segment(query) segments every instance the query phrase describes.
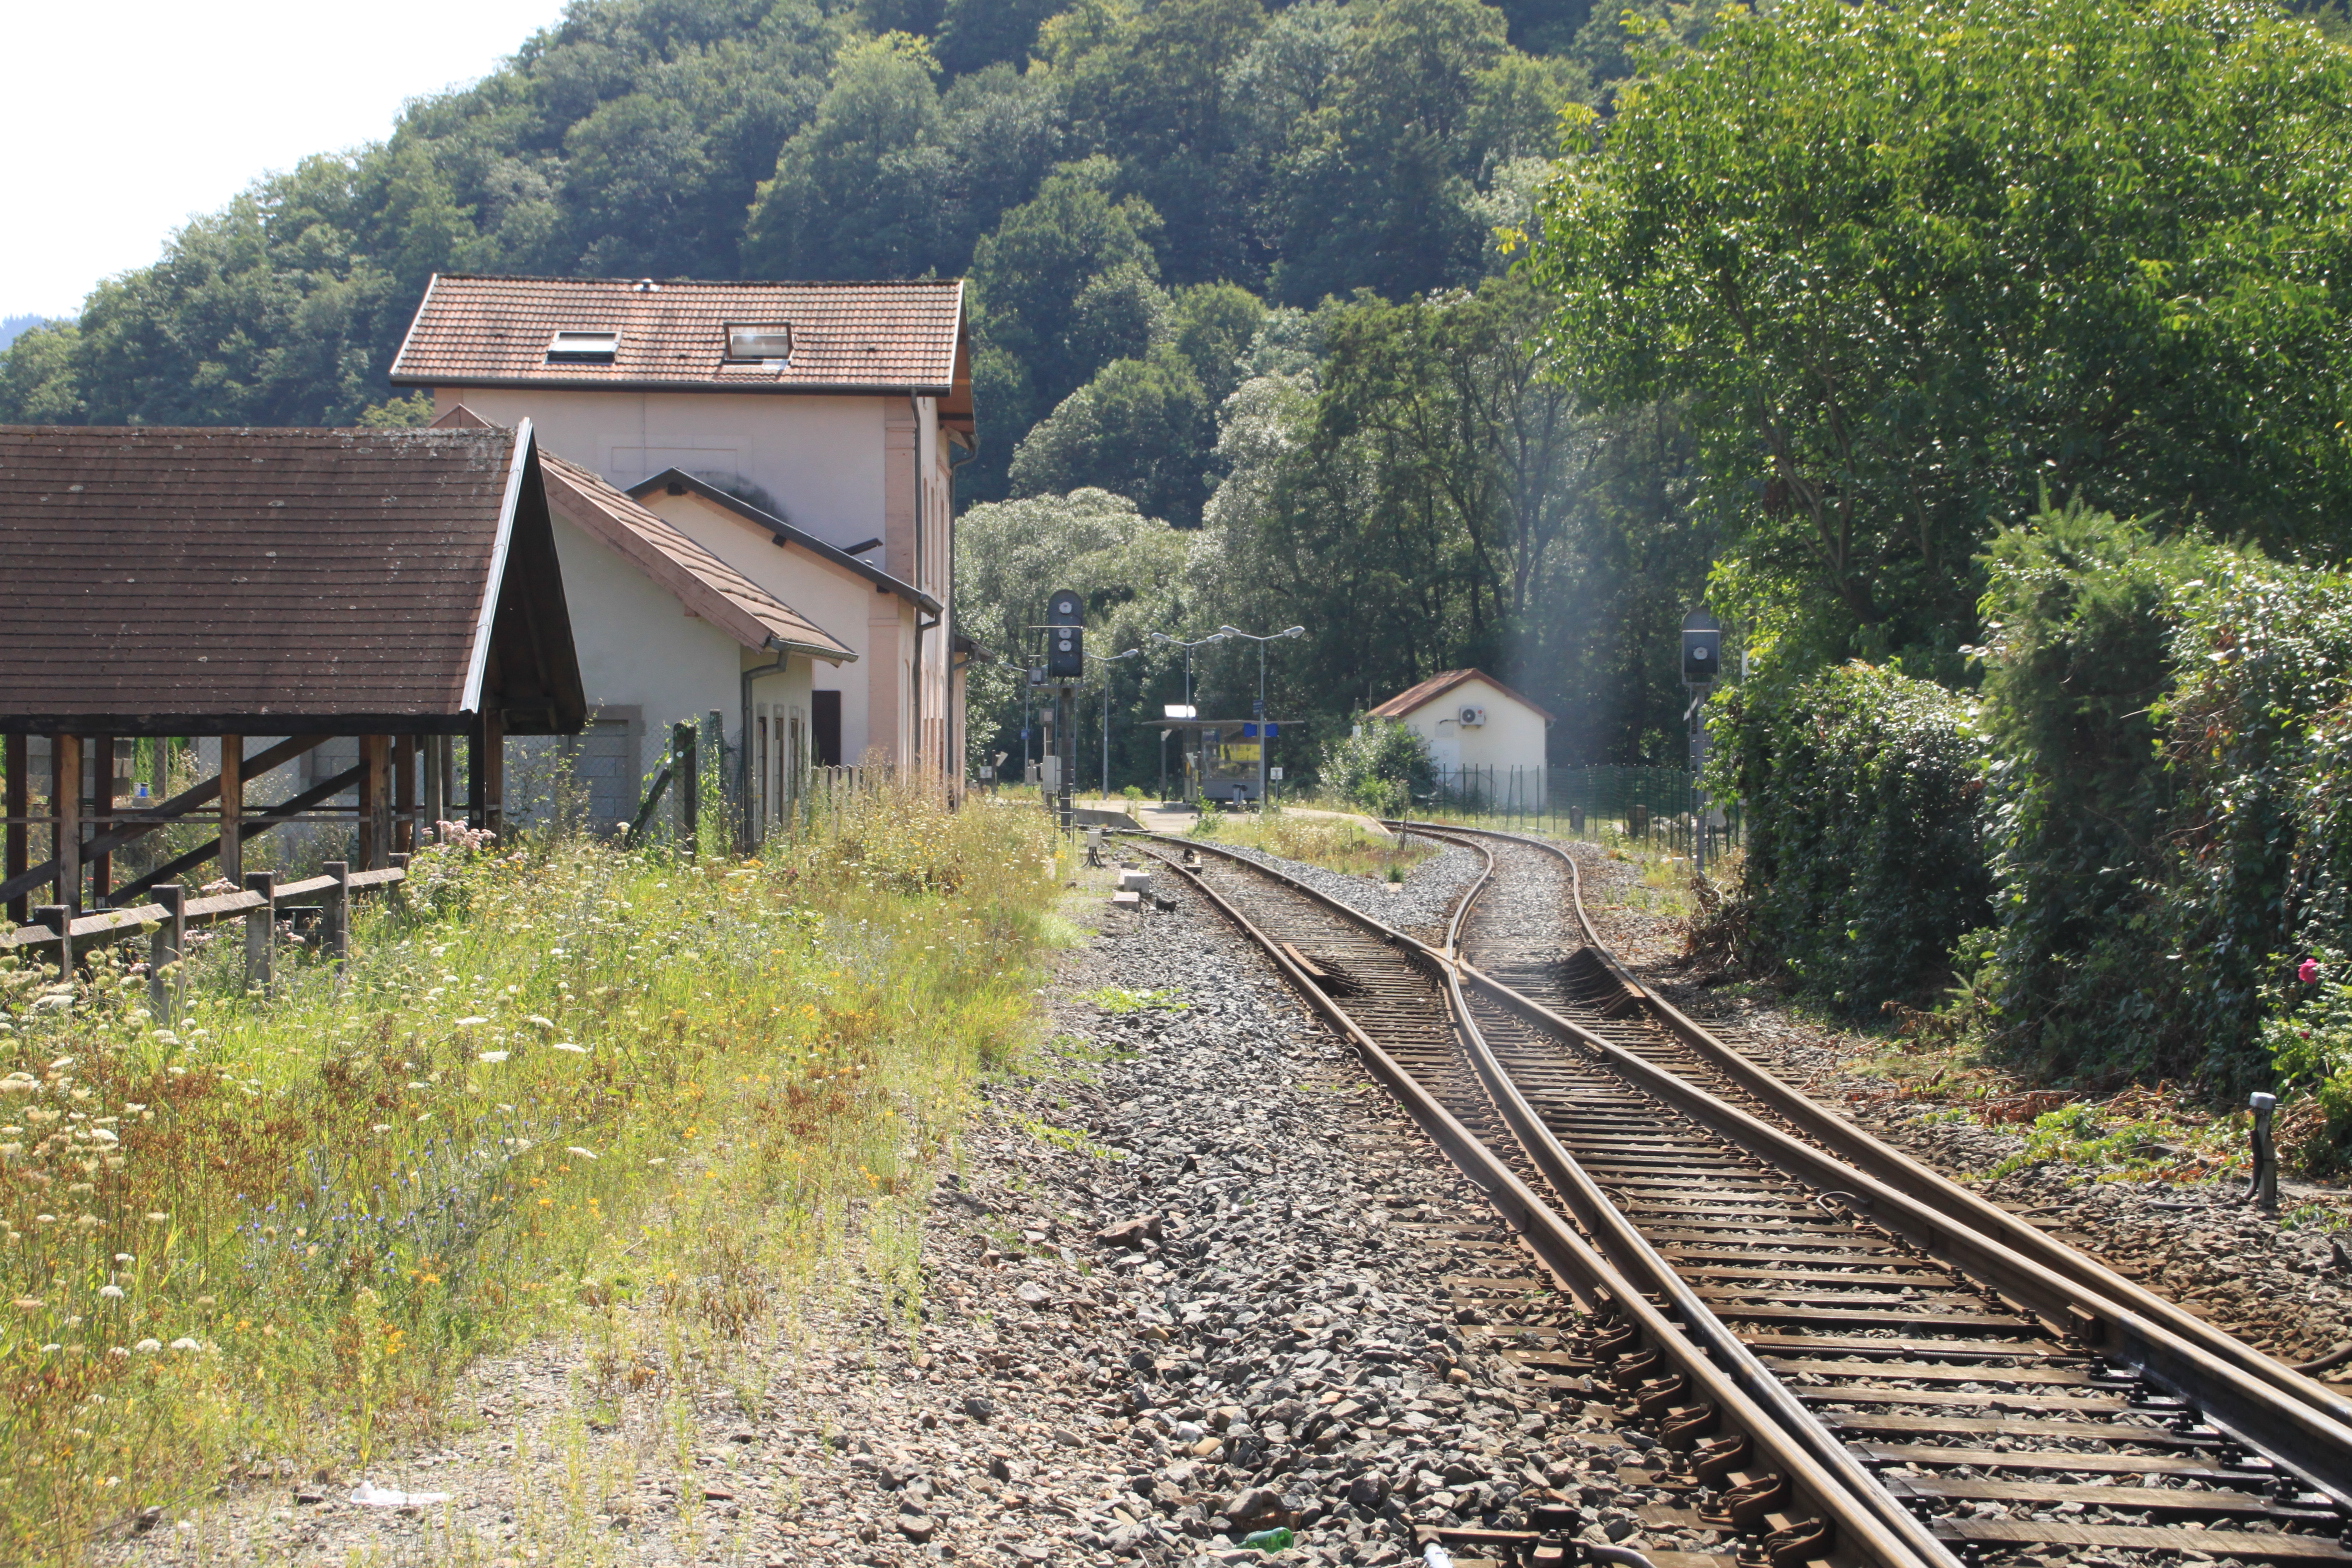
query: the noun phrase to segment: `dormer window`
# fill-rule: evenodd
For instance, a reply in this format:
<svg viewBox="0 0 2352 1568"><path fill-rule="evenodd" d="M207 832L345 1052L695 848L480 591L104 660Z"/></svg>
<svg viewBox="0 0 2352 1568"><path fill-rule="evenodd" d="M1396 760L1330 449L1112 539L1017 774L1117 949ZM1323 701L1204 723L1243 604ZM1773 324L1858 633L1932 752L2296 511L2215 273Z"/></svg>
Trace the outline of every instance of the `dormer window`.
<svg viewBox="0 0 2352 1568"><path fill-rule="evenodd" d="M730 362L783 362L789 358L791 351L791 328L787 323L765 323L761 324L729 324L726 329L725 359Z"/></svg>
<svg viewBox="0 0 2352 1568"><path fill-rule="evenodd" d="M612 364L616 358L619 333L608 331L558 331L552 337L545 352L548 363L577 363Z"/></svg>

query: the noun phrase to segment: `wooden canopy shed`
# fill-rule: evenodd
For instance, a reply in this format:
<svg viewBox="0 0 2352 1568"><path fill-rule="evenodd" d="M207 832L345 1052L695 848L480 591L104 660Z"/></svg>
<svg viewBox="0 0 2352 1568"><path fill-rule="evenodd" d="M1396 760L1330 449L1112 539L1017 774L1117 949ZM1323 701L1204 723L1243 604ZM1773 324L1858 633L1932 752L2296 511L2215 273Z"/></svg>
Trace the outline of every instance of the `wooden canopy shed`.
<svg viewBox="0 0 2352 1568"><path fill-rule="evenodd" d="M6 865L0 895L21 923L29 893L47 882L69 909L125 897L213 860L236 882L245 841L286 821L357 816L360 860L371 870L414 842L417 824L451 814L452 736L469 739L469 818L480 827L500 826L504 734L577 734L586 713L535 442L528 423L521 427L430 430L0 427L0 734L6 742ZM219 775L165 799L122 802L117 747L125 737L221 737ZM251 781L338 736L358 737L360 763L265 809L247 808ZM124 887L109 886L110 855L163 825L192 821L219 824L216 838ZM29 736L50 738L46 809L33 811ZM357 811L318 811L319 803L357 789ZM30 864L36 829L46 858ZM249 754L248 736L274 741Z"/></svg>

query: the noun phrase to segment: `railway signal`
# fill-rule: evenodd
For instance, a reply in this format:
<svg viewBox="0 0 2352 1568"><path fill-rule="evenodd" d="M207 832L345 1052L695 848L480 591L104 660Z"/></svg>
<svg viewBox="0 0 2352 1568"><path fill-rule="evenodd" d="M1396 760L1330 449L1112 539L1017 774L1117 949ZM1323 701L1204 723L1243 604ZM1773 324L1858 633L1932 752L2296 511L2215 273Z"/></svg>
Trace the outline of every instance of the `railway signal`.
<svg viewBox="0 0 2352 1568"><path fill-rule="evenodd" d="M1701 710L1721 670L1721 624L1702 608L1687 614L1682 627L1682 680L1692 695L1686 713L1689 735L1689 763L1693 779L1694 828L1693 843L1696 868L1703 874L1707 866L1710 807L1698 784L1707 760L1707 738Z"/></svg>

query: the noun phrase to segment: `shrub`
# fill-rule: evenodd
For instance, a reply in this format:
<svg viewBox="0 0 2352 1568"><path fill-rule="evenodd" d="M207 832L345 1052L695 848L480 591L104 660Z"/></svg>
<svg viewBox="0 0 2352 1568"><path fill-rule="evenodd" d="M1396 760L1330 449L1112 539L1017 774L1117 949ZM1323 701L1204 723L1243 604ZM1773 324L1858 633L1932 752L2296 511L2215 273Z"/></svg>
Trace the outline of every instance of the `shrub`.
<svg viewBox="0 0 2352 1568"><path fill-rule="evenodd" d="M1751 826L1740 897L1752 952L1811 996L1854 1018L1873 1014L1886 999L1916 996L1948 976L1950 950L1963 932L1986 921L1990 886L1978 837L1983 748L1969 699L1881 667L1853 663L1796 680L1757 679L1719 697L1710 732L1718 744L1708 786L1718 799L1735 795L1747 804Z"/></svg>
<svg viewBox="0 0 2352 1568"><path fill-rule="evenodd" d="M1425 798L1435 789L1436 768L1425 739L1398 720L1367 718L1358 721L1352 734L1323 748L1320 773L1328 788L1377 816L1394 817L1406 813L1413 798Z"/></svg>

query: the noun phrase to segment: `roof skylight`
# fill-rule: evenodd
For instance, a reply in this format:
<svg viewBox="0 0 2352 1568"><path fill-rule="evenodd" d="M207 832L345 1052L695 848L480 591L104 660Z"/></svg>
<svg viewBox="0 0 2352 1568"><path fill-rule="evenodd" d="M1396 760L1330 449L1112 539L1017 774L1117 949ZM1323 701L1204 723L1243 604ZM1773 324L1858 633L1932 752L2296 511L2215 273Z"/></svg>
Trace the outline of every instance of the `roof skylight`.
<svg viewBox="0 0 2352 1568"><path fill-rule="evenodd" d="M610 331L558 331L552 337L547 347L546 358L549 363L613 363L617 353L619 333Z"/></svg>
<svg viewBox="0 0 2352 1568"><path fill-rule="evenodd" d="M792 345L791 329L788 323L730 324L726 328L727 337L725 357L728 361L782 361L789 358Z"/></svg>

